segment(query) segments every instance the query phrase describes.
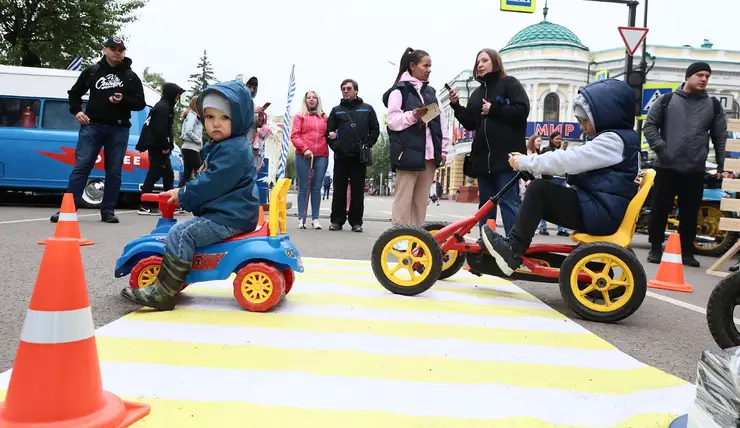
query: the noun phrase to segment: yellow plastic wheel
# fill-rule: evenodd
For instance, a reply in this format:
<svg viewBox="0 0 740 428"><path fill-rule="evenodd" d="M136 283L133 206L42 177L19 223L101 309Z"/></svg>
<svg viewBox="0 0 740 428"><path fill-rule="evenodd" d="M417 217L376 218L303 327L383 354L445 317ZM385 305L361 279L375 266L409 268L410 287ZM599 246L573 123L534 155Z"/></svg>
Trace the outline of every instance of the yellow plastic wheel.
<svg viewBox="0 0 740 428"><path fill-rule="evenodd" d="M724 217L728 217L733 218L727 213L723 213L719 208L719 203L715 203L703 202L699 208L697 222L697 235L714 237L716 239L712 242L707 242L695 238L694 245L695 254L713 257L718 257L724 254L734 245L738 238L738 233L720 230L719 226L720 220Z"/></svg>
<svg viewBox="0 0 740 428"><path fill-rule="evenodd" d="M439 246L430 233L418 226L401 225L390 228L379 237L373 248L371 256L371 263L374 274L383 287L396 294L411 296L419 294L427 290L436 282L440 275L442 267L442 255ZM388 261L391 257L395 261Z"/></svg>
<svg viewBox="0 0 740 428"><path fill-rule="evenodd" d="M581 246L572 252L565 260L561 268L559 281L561 294L568 305L576 314L591 321L612 323L631 316L641 305L647 292L647 281L643 266L631 251L615 244L603 242L598 242ZM579 280L583 273L590 281Z"/></svg>
<svg viewBox="0 0 740 428"><path fill-rule="evenodd" d="M275 267L266 263L251 263L239 270L234 281L234 295L238 302L246 309L252 312L265 312L280 302L285 293L285 279L283 273Z"/></svg>
<svg viewBox="0 0 740 428"><path fill-rule="evenodd" d="M450 250L442 255L443 261L442 270L439 279L446 279L456 274L465 264L465 256L457 250ZM449 222L426 222L422 227L432 235L450 224Z"/></svg>
<svg viewBox="0 0 740 428"><path fill-rule="evenodd" d="M135 265L130 274L129 284L132 288L137 289L143 288L151 285L155 281L160 270L163 258L157 255L148 257L141 260Z"/></svg>

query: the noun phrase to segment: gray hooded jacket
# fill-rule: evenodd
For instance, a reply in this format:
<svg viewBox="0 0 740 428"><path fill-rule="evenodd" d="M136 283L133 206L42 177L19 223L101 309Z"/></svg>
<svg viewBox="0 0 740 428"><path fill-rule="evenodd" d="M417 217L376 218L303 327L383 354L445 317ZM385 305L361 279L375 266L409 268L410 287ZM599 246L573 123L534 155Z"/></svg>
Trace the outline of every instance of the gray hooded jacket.
<svg viewBox="0 0 740 428"><path fill-rule="evenodd" d="M709 149L709 140L711 136L719 171L723 171L727 136L727 121L723 110L715 118L713 102L706 92L695 94L689 94L683 91L683 84L675 93L666 109L662 108L664 94L654 102L650 108L644 127L644 134L651 148L657 155L655 166L683 173L704 171Z"/></svg>

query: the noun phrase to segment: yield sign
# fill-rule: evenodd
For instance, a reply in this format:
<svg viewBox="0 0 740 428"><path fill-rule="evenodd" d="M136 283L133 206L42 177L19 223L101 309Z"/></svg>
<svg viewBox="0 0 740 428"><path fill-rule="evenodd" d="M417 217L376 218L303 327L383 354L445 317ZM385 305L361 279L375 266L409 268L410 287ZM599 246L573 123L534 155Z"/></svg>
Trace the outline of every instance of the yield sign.
<svg viewBox="0 0 740 428"><path fill-rule="evenodd" d="M648 28L626 27L618 27L621 36L630 54L630 55L634 55L639 46L645 38L649 30Z"/></svg>

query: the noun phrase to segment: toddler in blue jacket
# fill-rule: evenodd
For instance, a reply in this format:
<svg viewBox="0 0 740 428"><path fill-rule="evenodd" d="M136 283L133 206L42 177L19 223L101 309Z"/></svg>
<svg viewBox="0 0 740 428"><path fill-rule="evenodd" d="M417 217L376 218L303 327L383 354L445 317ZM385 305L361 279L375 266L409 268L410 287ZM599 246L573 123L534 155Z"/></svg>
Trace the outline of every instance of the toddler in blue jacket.
<svg viewBox="0 0 740 428"><path fill-rule="evenodd" d="M191 268L196 248L219 242L230 237L255 230L258 223L259 209L259 198L256 183L257 172L253 160L252 148L246 136L254 120L254 108L250 91L241 81L232 81L215 84L205 89L197 99L198 115L203 118L206 132L213 140L201 150L204 161L196 178L190 181L183 187L166 192L170 197L168 203L179 204L186 210L193 213L194 218L176 223L168 232L162 266L154 283L141 289L124 288L121 293L126 298L136 303L160 310L172 310L175 306L175 300Z"/></svg>

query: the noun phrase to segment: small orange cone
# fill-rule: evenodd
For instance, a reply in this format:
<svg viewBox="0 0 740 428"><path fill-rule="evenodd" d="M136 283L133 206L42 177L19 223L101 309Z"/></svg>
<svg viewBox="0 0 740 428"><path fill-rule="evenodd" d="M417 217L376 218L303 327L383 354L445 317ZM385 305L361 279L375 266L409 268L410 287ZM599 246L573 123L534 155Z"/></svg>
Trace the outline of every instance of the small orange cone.
<svg viewBox="0 0 740 428"><path fill-rule="evenodd" d="M678 233L674 233L670 235L658 269L656 279L648 281L648 287L651 288L691 293L693 292L693 287L685 282L683 270L682 254L681 251L680 238Z"/></svg>
<svg viewBox="0 0 740 428"><path fill-rule="evenodd" d="M47 242L23 327L5 401L0 403L0 427L7 428L71 428L75 427L116 428L128 427L148 414L151 410L148 405L124 402L115 395L103 390L95 337L95 332L78 240L69 238L49 238Z"/></svg>
<svg viewBox="0 0 740 428"><path fill-rule="evenodd" d="M493 231L496 231L496 220L494 219L488 219L485 224L490 227Z"/></svg>
<svg viewBox="0 0 740 428"><path fill-rule="evenodd" d="M56 228L54 235L55 238L66 238L77 239L82 246L93 245L94 242L81 238L80 230L73 195L70 193L65 193L63 199ZM38 243L41 245L45 245L48 240L43 240Z"/></svg>

